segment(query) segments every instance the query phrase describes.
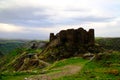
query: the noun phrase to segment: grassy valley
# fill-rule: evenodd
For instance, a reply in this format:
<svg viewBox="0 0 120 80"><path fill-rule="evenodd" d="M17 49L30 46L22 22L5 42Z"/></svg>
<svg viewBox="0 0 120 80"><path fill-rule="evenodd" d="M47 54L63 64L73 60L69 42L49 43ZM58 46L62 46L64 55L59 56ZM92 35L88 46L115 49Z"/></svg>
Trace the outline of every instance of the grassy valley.
<svg viewBox="0 0 120 80"><path fill-rule="evenodd" d="M0 51L3 55L9 53L15 49L20 47L24 45L27 41L23 40L8 40L0 39Z"/></svg>

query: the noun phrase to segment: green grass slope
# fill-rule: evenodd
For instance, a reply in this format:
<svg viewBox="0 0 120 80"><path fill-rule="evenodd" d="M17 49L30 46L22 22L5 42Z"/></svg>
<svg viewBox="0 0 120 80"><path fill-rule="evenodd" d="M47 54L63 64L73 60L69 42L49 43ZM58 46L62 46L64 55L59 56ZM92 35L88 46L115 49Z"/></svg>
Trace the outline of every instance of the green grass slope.
<svg viewBox="0 0 120 80"><path fill-rule="evenodd" d="M65 59L58 61L57 61L53 63L49 66L43 69L40 69L32 70L29 72L15 72L7 73L3 73L1 79L4 80L24 80L22 79L27 78L28 80L32 79L32 80L36 79L45 80L45 79L47 80L51 79L49 80L118 80L120 79L119 75L120 77L120 52L107 52L103 53L96 55L96 57L91 61L85 59L79 58L81 57L76 57Z"/></svg>
<svg viewBox="0 0 120 80"><path fill-rule="evenodd" d="M61 73L59 72L64 71L64 67L67 66L72 65L76 66L74 65L82 67L88 60L85 60L81 58L78 58L74 57L76 58L72 58L61 60L62 61L57 61L49 66L50 67L47 67L43 69L39 69L23 72L5 72L1 74L1 79L4 80L24 80L25 77L28 77L26 78L30 77L30 79L33 78L38 77L36 78L40 78L37 76L41 75L46 74L51 76L52 77L56 74Z"/></svg>
<svg viewBox="0 0 120 80"><path fill-rule="evenodd" d="M120 57L119 59L120 55L120 52L115 52L111 53L107 53L100 55L94 60L90 62L85 64L81 71L80 70L77 74L70 76L65 76L58 79L54 79L57 80L119 80L120 78Z"/></svg>

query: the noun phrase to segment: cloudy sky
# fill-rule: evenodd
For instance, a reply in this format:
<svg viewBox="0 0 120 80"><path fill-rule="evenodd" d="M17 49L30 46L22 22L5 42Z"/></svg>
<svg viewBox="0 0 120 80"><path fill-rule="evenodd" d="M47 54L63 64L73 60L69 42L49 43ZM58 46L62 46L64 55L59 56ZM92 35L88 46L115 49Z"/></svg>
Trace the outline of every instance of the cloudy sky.
<svg viewBox="0 0 120 80"><path fill-rule="evenodd" d="M48 39L49 37L49 33L52 32L56 33L63 29L73 28L77 29L76 28L82 27L86 29L87 30L91 28L94 28L95 30L95 36L98 37L120 37L120 0L0 0L0 38L22 39Z"/></svg>

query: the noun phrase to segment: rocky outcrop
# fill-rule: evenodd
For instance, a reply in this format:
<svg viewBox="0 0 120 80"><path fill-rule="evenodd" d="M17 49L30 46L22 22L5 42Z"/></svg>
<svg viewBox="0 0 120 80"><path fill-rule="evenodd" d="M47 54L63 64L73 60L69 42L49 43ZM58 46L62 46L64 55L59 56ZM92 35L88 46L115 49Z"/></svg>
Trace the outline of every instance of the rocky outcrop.
<svg viewBox="0 0 120 80"><path fill-rule="evenodd" d="M79 29L72 29L62 30L58 33L55 35L54 33L50 33L50 41L48 45L45 49L40 55L41 59L54 60L58 60L60 59L69 57L84 53L88 53L88 52L92 53L96 53L100 51L98 46L95 45L95 42L94 29L90 29L87 31L82 28L77 28Z"/></svg>
<svg viewBox="0 0 120 80"><path fill-rule="evenodd" d="M45 41L31 41L30 43L29 41L28 47L29 45L28 49L38 49L45 48L47 44L47 42Z"/></svg>
<svg viewBox="0 0 120 80"><path fill-rule="evenodd" d="M11 66L14 71L28 71L32 69L39 68L39 69L49 66L49 63L46 62L39 59L37 55L37 53L27 53L25 52L23 53L19 56L14 59L9 65L6 65L8 66L2 69L2 71L5 71L10 68L7 68L9 66L10 67Z"/></svg>

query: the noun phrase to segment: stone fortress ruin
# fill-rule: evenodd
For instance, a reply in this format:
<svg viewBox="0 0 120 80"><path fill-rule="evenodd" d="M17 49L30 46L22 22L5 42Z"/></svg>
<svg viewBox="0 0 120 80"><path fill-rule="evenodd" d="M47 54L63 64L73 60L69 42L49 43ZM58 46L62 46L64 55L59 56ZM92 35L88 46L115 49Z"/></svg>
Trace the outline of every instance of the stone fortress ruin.
<svg viewBox="0 0 120 80"><path fill-rule="evenodd" d="M41 59L46 60L58 60L74 56L76 56L87 53L97 53L101 51L101 48L95 44L95 40L94 29L90 29L87 31L82 28L77 28L79 29L72 29L62 30L58 33L55 35L54 33L50 33L50 37L49 42L47 46L42 52L40 55L41 57L42 55Z"/></svg>
<svg viewBox="0 0 120 80"><path fill-rule="evenodd" d="M56 39L60 42L58 43L65 44L63 43L68 43L73 46L74 45L79 45L77 44L82 45L89 44L90 45L94 45L95 43L94 29L89 29L89 31L84 30L83 28L78 28L80 29L73 29L63 30L58 33L55 35L53 34L55 33L50 33L50 42L54 41Z"/></svg>

